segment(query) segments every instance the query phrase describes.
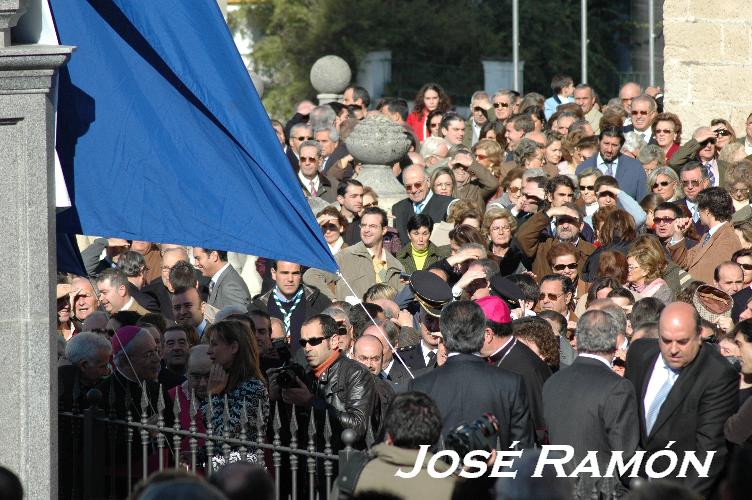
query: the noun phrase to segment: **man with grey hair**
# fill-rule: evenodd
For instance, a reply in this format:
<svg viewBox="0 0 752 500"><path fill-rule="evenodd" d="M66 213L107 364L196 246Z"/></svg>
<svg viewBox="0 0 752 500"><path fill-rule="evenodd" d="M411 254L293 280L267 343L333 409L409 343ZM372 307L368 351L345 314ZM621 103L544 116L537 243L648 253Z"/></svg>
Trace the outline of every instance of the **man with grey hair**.
<svg viewBox="0 0 752 500"><path fill-rule="evenodd" d="M482 126L489 121L488 113L492 107L487 93L483 91L477 91L472 94L470 105L470 115L466 123L463 144L471 148L480 138L479 136Z"/></svg>
<svg viewBox="0 0 752 500"><path fill-rule="evenodd" d="M75 403L80 410L88 407L86 395L89 389L93 388L104 378L110 375L110 357L112 353L111 343L105 335L91 332L82 332L72 337L65 346L65 357L71 364L58 367L58 387L61 404L61 409L70 410ZM74 398L74 387L78 383L75 396Z"/></svg>
<svg viewBox="0 0 752 500"><path fill-rule="evenodd" d="M306 198L313 197L318 197L329 203L334 203L336 200L336 192L328 178L320 173L320 167L322 164L322 143L312 140L302 142L299 149L299 161L298 180Z"/></svg>
<svg viewBox="0 0 752 500"><path fill-rule="evenodd" d="M646 143L654 142L651 127L657 112L657 105L653 97L643 94L633 98L630 111L632 120L633 132L637 134Z"/></svg>
<svg viewBox="0 0 752 500"><path fill-rule="evenodd" d="M501 89L494 93L492 100L492 105L494 112L495 121L499 121L504 122L512 116L516 99L514 94L511 90Z"/></svg>
<svg viewBox="0 0 752 500"><path fill-rule="evenodd" d="M574 92L574 101L581 109L584 115L584 118L590 123L595 134L599 134L599 125L602 114L595 105L596 101L596 95L592 87L585 83L581 83L576 86Z"/></svg>
<svg viewBox="0 0 752 500"><path fill-rule="evenodd" d="M600 472L604 474L612 451L622 451L625 464L637 450L640 438L639 417L635 389L631 382L622 378L612 371L611 365L616 349L619 326L612 316L603 311L592 310L586 312L577 322L576 334L578 355L571 366L552 375L545 383L543 389L544 418L548 426L550 445L571 445L574 449L574 458L564 466L572 468L583 460L589 451L596 451ZM609 497L613 491L623 491L619 477L589 478L579 480L591 482L583 492L594 489ZM578 395L577 399L572 397L574 390Z"/></svg>
<svg viewBox="0 0 752 500"><path fill-rule="evenodd" d="M441 137L431 136L425 139L422 144L420 150L420 155L424 158L427 168L433 167L447 157L451 146L447 140Z"/></svg>
<svg viewBox="0 0 752 500"><path fill-rule="evenodd" d="M412 216L422 213L430 216L433 221L437 223L446 219L448 207L453 198L433 193L429 184L425 169L421 167L412 165L405 168L402 173L402 179L407 194L406 198L394 204L391 211L394 217L394 226L399 231L400 239L405 242L409 241L407 230L407 223Z"/></svg>
<svg viewBox="0 0 752 500"><path fill-rule="evenodd" d="M314 128L314 139L321 147L321 151L322 161L320 166L320 170L325 170L327 161L339 144L340 137L337 129L333 126Z"/></svg>
<svg viewBox="0 0 752 500"><path fill-rule="evenodd" d="M307 123L297 123L290 128L289 146L287 149L286 154L294 171L297 171L299 167L299 147L304 141L313 140L313 127Z"/></svg>
<svg viewBox="0 0 752 500"><path fill-rule="evenodd" d="M622 144L621 153L628 156L632 158L636 158L641 150L646 144L642 137L639 133L633 131L625 133L625 140L623 146Z"/></svg>

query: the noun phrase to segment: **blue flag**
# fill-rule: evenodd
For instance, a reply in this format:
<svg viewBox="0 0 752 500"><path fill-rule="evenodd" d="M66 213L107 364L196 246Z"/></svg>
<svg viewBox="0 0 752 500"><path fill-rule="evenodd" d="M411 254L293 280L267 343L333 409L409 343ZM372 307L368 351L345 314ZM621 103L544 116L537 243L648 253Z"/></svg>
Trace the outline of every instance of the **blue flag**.
<svg viewBox="0 0 752 500"><path fill-rule="evenodd" d="M77 47L59 79L57 148L73 207L58 215L58 231L172 243L234 251L284 260L332 271L338 268L276 137L218 7L214 0L49 0L60 43Z"/></svg>

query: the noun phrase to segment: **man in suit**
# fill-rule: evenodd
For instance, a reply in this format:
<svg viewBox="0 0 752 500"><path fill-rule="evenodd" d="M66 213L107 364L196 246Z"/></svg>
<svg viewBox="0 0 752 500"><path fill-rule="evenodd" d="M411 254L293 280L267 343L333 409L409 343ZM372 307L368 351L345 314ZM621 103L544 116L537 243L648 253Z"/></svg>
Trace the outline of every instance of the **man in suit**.
<svg viewBox="0 0 752 500"><path fill-rule="evenodd" d="M668 165L678 172L682 166L691 161L699 161L705 171L709 181L709 186L725 186L726 182L726 173L729 167L728 163L717 161L716 137L715 132L709 127L700 127L695 132L690 140L679 148L673 156L668 161Z"/></svg>
<svg viewBox="0 0 752 500"><path fill-rule="evenodd" d="M551 445L568 445L574 447L574 459L567 464L571 467L582 461L589 451L596 451L600 471L604 472L613 451L622 451L624 462L630 460L639 445L640 437L637 401L633 384L613 372L611 366L617 346L618 327L615 320L606 312L596 310L587 312L578 320L576 332L578 356L569 368L557 372L548 379L543 387L543 407ZM609 480L595 480L596 487L605 493L611 493ZM578 397L572 397L575 391Z"/></svg>
<svg viewBox="0 0 752 500"><path fill-rule="evenodd" d="M439 309L430 311L421 305L421 308L418 314L419 328L421 336L421 340L417 345L402 347L398 352L404 362L410 369L415 376L417 372L422 372L426 370L430 370L436 367L442 335L438 317Z"/></svg>
<svg viewBox="0 0 752 500"><path fill-rule="evenodd" d="M738 321L739 315L745 309L750 298L752 298L752 249L741 249L734 253L731 260L741 266L743 270L743 288L738 292L732 296L734 303L731 316L733 321Z"/></svg>
<svg viewBox="0 0 752 500"><path fill-rule="evenodd" d="M679 170L679 174L682 184L682 188L685 198L676 202L678 204L684 206L691 215L693 224L698 236L706 233L708 228L701 220L697 203L697 197L699 193L710 186L707 170L697 161L689 161L682 166Z"/></svg>
<svg viewBox="0 0 752 500"><path fill-rule="evenodd" d="M729 222L734 210L732 199L729 194L724 188L716 187L711 187L700 192L697 197L698 209L701 222L709 228L698 244L688 250L684 242L684 234L692 221L688 218L674 220L674 235L667 247L674 262L689 272L693 279L710 284L714 282L713 272L719 264L730 259L733 253L741 248L740 242Z"/></svg>
<svg viewBox="0 0 752 500"><path fill-rule="evenodd" d="M657 105L654 99L648 95L643 94L633 99L631 107L631 114L633 127L632 131L639 135L646 144L654 142L653 134L651 126L657 113Z"/></svg>
<svg viewBox="0 0 752 500"><path fill-rule="evenodd" d="M286 155L294 171L297 171L299 167L299 148L302 143L309 140L313 140L313 128L306 122L302 123L297 123L290 128L289 146L286 151Z"/></svg>
<svg viewBox="0 0 752 500"><path fill-rule="evenodd" d="M239 274L227 261L227 252L223 251L198 247L193 247L193 254L196 268L206 277L210 278L208 304L220 309L230 305L236 305L247 307L251 299L247 286Z"/></svg>
<svg viewBox="0 0 752 500"><path fill-rule="evenodd" d="M161 314L167 319L171 320L175 320L171 299L171 294L174 290L169 278L170 271L176 263L181 261L186 263L190 262L187 251L184 247L174 247L165 249L162 254L161 267L161 278L154 280L145 287L144 286L143 292L153 297L159 304Z"/></svg>
<svg viewBox="0 0 752 500"><path fill-rule="evenodd" d="M484 413L491 413L497 418L500 426L499 437L500 449L506 449L516 440L518 450L533 446L535 436L526 391L522 377L509 371L490 365L476 355L483 346L486 319L480 307L472 301L458 301L449 304L443 308L440 319L440 327L449 357L443 366L425 373L409 383L409 389L424 392L436 402L442 416L442 434L446 434L461 424L473 422Z"/></svg>
<svg viewBox="0 0 752 500"><path fill-rule="evenodd" d="M408 381L412 378L407 369L400 360L395 357L395 352L399 347L399 341L400 329L393 321L386 319L378 320L376 325L371 325L364 330L363 335L372 335L377 337L381 342L383 347L382 358L382 377L391 382L397 392L402 392L406 390Z"/></svg>
<svg viewBox="0 0 752 500"><path fill-rule="evenodd" d="M394 386L387 380L383 376L383 345L379 338L372 335L362 335L353 344L353 351L352 358L370 371L374 379L374 387L377 401L374 405L373 411L371 415L371 421L372 429L376 432L380 427L390 403L396 394Z"/></svg>
<svg viewBox="0 0 752 500"><path fill-rule="evenodd" d="M136 302L130 294L128 290L128 281L124 272L119 269L106 269L99 274L96 283L98 291L98 297L102 308L111 316L116 313L122 311L134 311L141 315L147 314L149 311Z"/></svg>
<svg viewBox="0 0 752 500"><path fill-rule="evenodd" d="M150 312L160 312L160 308L158 303L154 297L142 291L145 283L145 278L148 270L142 253L130 250L121 255L117 264L118 268L126 275L128 292L139 305Z"/></svg>
<svg viewBox="0 0 752 500"><path fill-rule="evenodd" d="M363 200L364 188L361 182L354 179L349 179L339 183L337 190L337 196L336 200L341 207L340 211L347 221L347 227L343 236L344 241L351 247L361 241L360 228L360 213L363 208Z"/></svg>
<svg viewBox="0 0 752 500"><path fill-rule="evenodd" d="M463 144L468 147L471 147L480 140L479 134L482 126L486 124L489 119L488 115L491 109L491 104L487 94L483 91L475 91L471 98L471 115L466 122Z"/></svg>
<svg viewBox="0 0 752 500"><path fill-rule="evenodd" d="M636 160L620 153L622 147L624 143L624 136L617 127L608 127L599 134L599 153L580 164L575 171L577 175L591 168L596 168L604 174L616 178L621 190L628 194L634 199L638 201L642 200L647 193L647 177L641 164Z"/></svg>
<svg viewBox="0 0 752 500"><path fill-rule="evenodd" d="M329 179L319 172L319 167L321 163L322 147L317 141L305 141L300 145L299 152L299 160L298 181L306 198L311 197L318 197L329 203L333 203L336 199L336 193Z"/></svg>
<svg viewBox="0 0 752 500"><path fill-rule="evenodd" d="M543 412L542 391L545 382L551 375L551 370L536 354L523 343L518 341L512 334L510 309L506 302L497 296L487 296L474 300L483 310L486 320L486 324L484 332L484 342L480 352L481 357L485 357L488 363L520 375L524 381L536 434L536 443L543 444L545 437L545 424Z"/></svg>
<svg viewBox="0 0 752 500"><path fill-rule="evenodd" d="M671 450L681 457L688 451L695 451L697 460L704 463L707 452L715 451L707 478L701 478L693 468L687 469L686 478L678 478L679 468L675 468L669 478L679 481L689 488L705 497L710 496L721 478L728 455L723 429L724 423L737 409L739 376L728 361L711 345L702 343L701 335L701 319L698 313L689 303L673 302L662 311L659 323L659 339L641 339L634 342L628 351L625 377L634 383L638 398L642 449L647 450L646 461L651 454L666 449L672 441ZM662 457L655 460L654 471L667 470L667 459Z"/></svg>
<svg viewBox="0 0 752 500"><path fill-rule="evenodd" d="M435 224L446 219L448 207L453 198L433 193L427 179L425 169L419 166L412 165L402 170L403 181L407 194L407 198L400 201L393 205L392 212L395 218L394 224L398 231L401 241L405 242L409 241L407 229L407 222L415 214L422 213L430 216Z"/></svg>

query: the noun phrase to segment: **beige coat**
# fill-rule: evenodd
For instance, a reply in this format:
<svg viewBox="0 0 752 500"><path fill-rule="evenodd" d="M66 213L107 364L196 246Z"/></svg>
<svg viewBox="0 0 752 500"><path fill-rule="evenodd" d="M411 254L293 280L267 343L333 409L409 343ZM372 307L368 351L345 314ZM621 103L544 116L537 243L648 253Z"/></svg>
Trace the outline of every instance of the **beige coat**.
<svg viewBox="0 0 752 500"><path fill-rule="evenodd" d="M668 246L673 261L687 271L694 279L710 284L714 284L714 270L721 263L730 259L732 254L741 248L739 241L730 222L725 222L712 236L707 243L703 244L704 234L699 243L687 251L684 240L676 244Z"/></svg>
<svg viewBox="0 0 752 500"><path fill-rule="evenodd" d="M342 274L353 289L357 298L361 300L363 295L372 285L376 284L376 278L370 254L364 243L360 242L355 245L342 250L335 255L335 259ZM332 300L344 300L347 296L354 296L345 283L338 275L318 269L310 268L303 276L304 283L310 286L314 286L320 290ZM403 285L400 280L400 275L403 271L403 266L397 259L386 251L386 258L387 266L385 283L393 287L399 291Z"/></svg>

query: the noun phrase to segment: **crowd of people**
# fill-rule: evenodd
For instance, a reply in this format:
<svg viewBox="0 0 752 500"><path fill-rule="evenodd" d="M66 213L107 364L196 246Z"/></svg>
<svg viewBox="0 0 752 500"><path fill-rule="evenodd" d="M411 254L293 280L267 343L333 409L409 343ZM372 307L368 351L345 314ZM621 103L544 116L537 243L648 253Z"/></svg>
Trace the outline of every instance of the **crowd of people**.
<svg viewBox="0 0 752 500"><path fill-rule="evenodd" d="M630 495L669 494L679 498L735 498L739 469L752 440L752 253L752 113L739 135L727 120L715 117L684 139L681 118L664 107L660 89L626 82L615 99L605 100L589 86L559 74L552 79L550 96L506 90L473 93L468 117L458 114L440 84L428 83L419 90L411 110L404 99L383 98L373 103L364 87L348 86L341 101L318 106L303 100L288 121L271 120L281 147L306 197L340 270L337 274L292 262L237 255L223 250L107 238L94 238L81 250L88 276L59 275L57 287L61 410L80 411L88 407L87 390L98 387L106 414L153 419L158 412L165 425L256 440L269 438L277 418L285 441L307 442L308 419L314 419L319 450L330 434L333 451L343 448L342 431L354 430L353 448L368 451L365 459L342 463L333 498L467 498L522 498L532 479L490 481L430 477L424 466L413 479L395 479L396 469L413 467L423 444L435 452L456 442L458 433L472 433L480 417L495 423L488 451L568 445L575 449L570 471L593 450L603 471L611 452L622 451L625 462L641 451L649 457L670 448L680 457L688 451L710 461L707 475L662 464L666 479L638 484L631 477L590 478L587 488L547 485L549 498L619 498ZM411 142L410 151L391 168L406 197L392 206L379 205L379 192L357 180L362 165L347 149L347 135L375 114L400 125ZM230 455L200 440L199 464L220 472L232 462L252 462L272 472L269 454L260 449L232 447ZM161 450L151 445L146 465L138 448L132 471L154 470ZM111 478L122 493L129 478L121 466ZM143 446L121 438L113 446ZM171 463L189 461L181 455L165 457Z"/></svg>

